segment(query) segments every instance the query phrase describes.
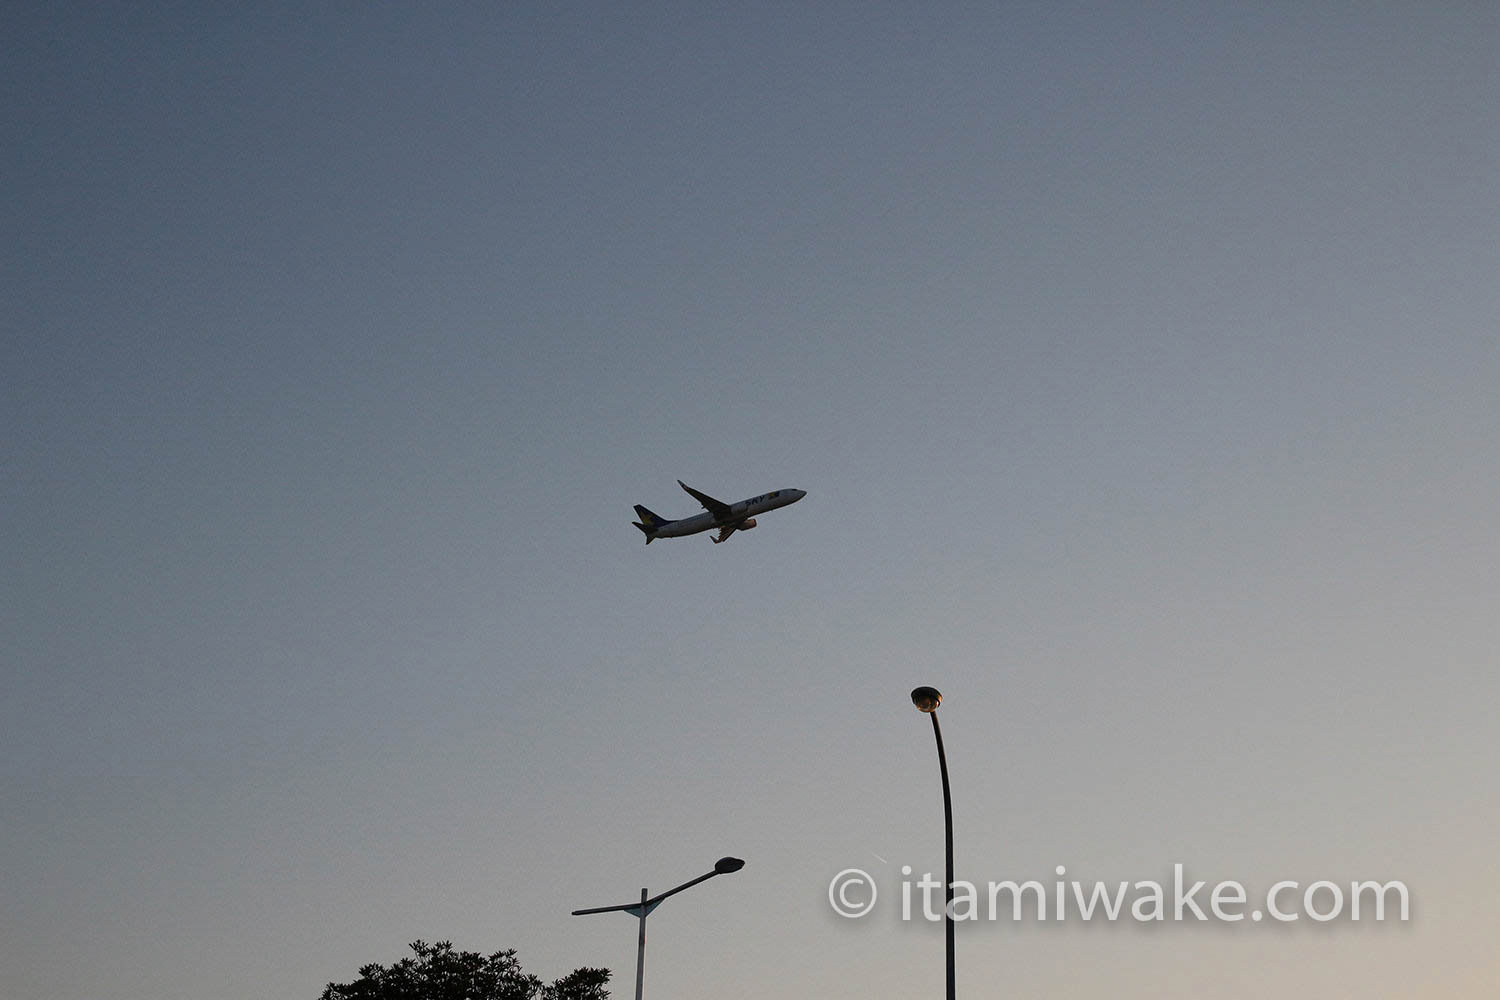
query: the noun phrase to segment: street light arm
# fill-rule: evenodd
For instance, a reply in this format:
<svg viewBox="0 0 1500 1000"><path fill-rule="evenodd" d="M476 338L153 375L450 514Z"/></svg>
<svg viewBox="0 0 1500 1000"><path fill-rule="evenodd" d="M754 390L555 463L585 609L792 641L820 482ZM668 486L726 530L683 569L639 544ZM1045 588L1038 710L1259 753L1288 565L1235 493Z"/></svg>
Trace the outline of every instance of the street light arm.
<svg viewBox="0 0 1500 1000"><path fill-rule="evenodd" d="M745 862L739 858L723 857L716 862L713 870L707 873L648 899L644 897L646 890L642 890L642 900L638 903L622 904L613 906L589 908L572 911L572 915L581 915L608 912L630 912L639 917L643 912L647 914L668 897L702 882L716 875L733 873L744 867Z"/></svg>
<svg viewBox="0 0 1500 1000"><path fill-rule="evenodd" d="M683 884L659 894L647 900L645 905L653 907L668 897L720 874L718 871L711 871Z"/></svg>
<svg viewBox="0 0 1500 1000"><path fill-rule="evenodd" d="M571 915L582 915L606 912L625 911L639 908L642 904L638 902L633 903L602 907L582 909L571 911Z"/></svg>

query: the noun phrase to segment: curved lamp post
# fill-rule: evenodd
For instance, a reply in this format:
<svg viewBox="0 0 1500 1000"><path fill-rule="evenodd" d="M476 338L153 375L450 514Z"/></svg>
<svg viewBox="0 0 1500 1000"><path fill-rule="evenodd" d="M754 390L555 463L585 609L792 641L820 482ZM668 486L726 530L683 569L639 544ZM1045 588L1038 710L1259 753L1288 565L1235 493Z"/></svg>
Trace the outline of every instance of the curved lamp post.
<svg viewBox="0 0 1500 1000"><path fill-rule="evenodd" d="M921 686L911 692L912 703L921 711L930 716L936 740L943 794L945 829L945 861L946 867L945 890L946 982L946 1000L955 1000L955 931L953 913L954 884L953 857L953 833L951 799L945 751L936 711L943 698L935 687Z"/></svg>
<svg viewBox="0 0 1500 1000"><path fill-rule="evenodd" d="M640 903L636 903L583 909L572 911L572 915L580 915L619 911L638 917L639 927L635 998L642 1000L644 955L646 938L646 917L666 898L717 875L733 873L744 867L745 862L740 859L726 856L717 860L712 871L648 899L648 890L642 887Z"/></svg>

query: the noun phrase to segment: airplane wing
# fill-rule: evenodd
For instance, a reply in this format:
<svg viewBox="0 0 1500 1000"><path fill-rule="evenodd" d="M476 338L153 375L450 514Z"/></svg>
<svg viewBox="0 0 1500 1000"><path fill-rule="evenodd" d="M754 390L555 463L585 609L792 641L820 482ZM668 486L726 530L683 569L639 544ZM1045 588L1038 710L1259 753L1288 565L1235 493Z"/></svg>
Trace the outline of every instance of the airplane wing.
<svg viewBox="0 0 1500 1000"><path fill-rule="evenodd" d="M688 486L680 480L678 480L680 486L703 506L705 510L712 514L717 521L722 521L728 518L731 510L730 505L726 504Z"/></svg>
<svg viewBox="0 0 1500 1000"><path fill-rule="evenodd" d="M739 528L739 523L727 524L720 528L718 536L710 540L717 544L724 541Z"/></svg>

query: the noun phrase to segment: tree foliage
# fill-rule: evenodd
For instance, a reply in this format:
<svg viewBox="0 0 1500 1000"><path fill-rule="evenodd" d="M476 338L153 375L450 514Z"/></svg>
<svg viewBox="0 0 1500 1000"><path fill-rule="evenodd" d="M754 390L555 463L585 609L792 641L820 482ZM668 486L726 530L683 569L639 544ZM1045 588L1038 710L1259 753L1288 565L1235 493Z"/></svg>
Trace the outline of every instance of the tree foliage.
<svg viewBox="0 0 1500 1000"><path fill-rule="evenodd" d="M349 983L329 983L320 1000L606 1000L610 994L605 988L610 976L608 969L583 967L547 985L539 977L522 972L514 949L496 952L487 957L475 952L456 952L448 940L430 944L419 940L409 945L416 957L406 957L388 967L372 963L359 969L359 978Z"/></svg>

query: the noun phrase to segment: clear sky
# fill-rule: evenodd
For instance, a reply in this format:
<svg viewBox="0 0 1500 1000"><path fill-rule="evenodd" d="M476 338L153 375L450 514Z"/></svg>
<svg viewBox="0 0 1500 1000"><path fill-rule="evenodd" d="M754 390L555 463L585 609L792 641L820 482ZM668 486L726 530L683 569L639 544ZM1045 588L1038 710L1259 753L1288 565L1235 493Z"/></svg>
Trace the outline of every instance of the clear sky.
<svg viewBox="0 0 1500 1000"><path fill-rule="evenodd" d="M483 952L512 946L538 975L606 964L630 996L636 931L626 916L568 916L686 881L732 853L749 865L673 899L651 917L646 994L658 998L937 996L942 984L942 928L895 918L899 866L942 871L941 802L931 728L907 700L915 684L942 688L961 878L1169 880L1174 862L1211 881L1404 879L1413 894L1411 923L1177 926L979 923L960 927L958 987L967 996L1491 998L1500 979L1500 782L1500 623L1500 9L1488 2L1405 3L11 4L4 22L0 378L0 996L22 1000L307 998L421 937ZM719 547L700 536L642 546L631 504L675 518L697 512L676 478L727 501L786 486L810 495ZM846 866L870 869L886 895L863 922L832 915L827 880Z"/></svg>

